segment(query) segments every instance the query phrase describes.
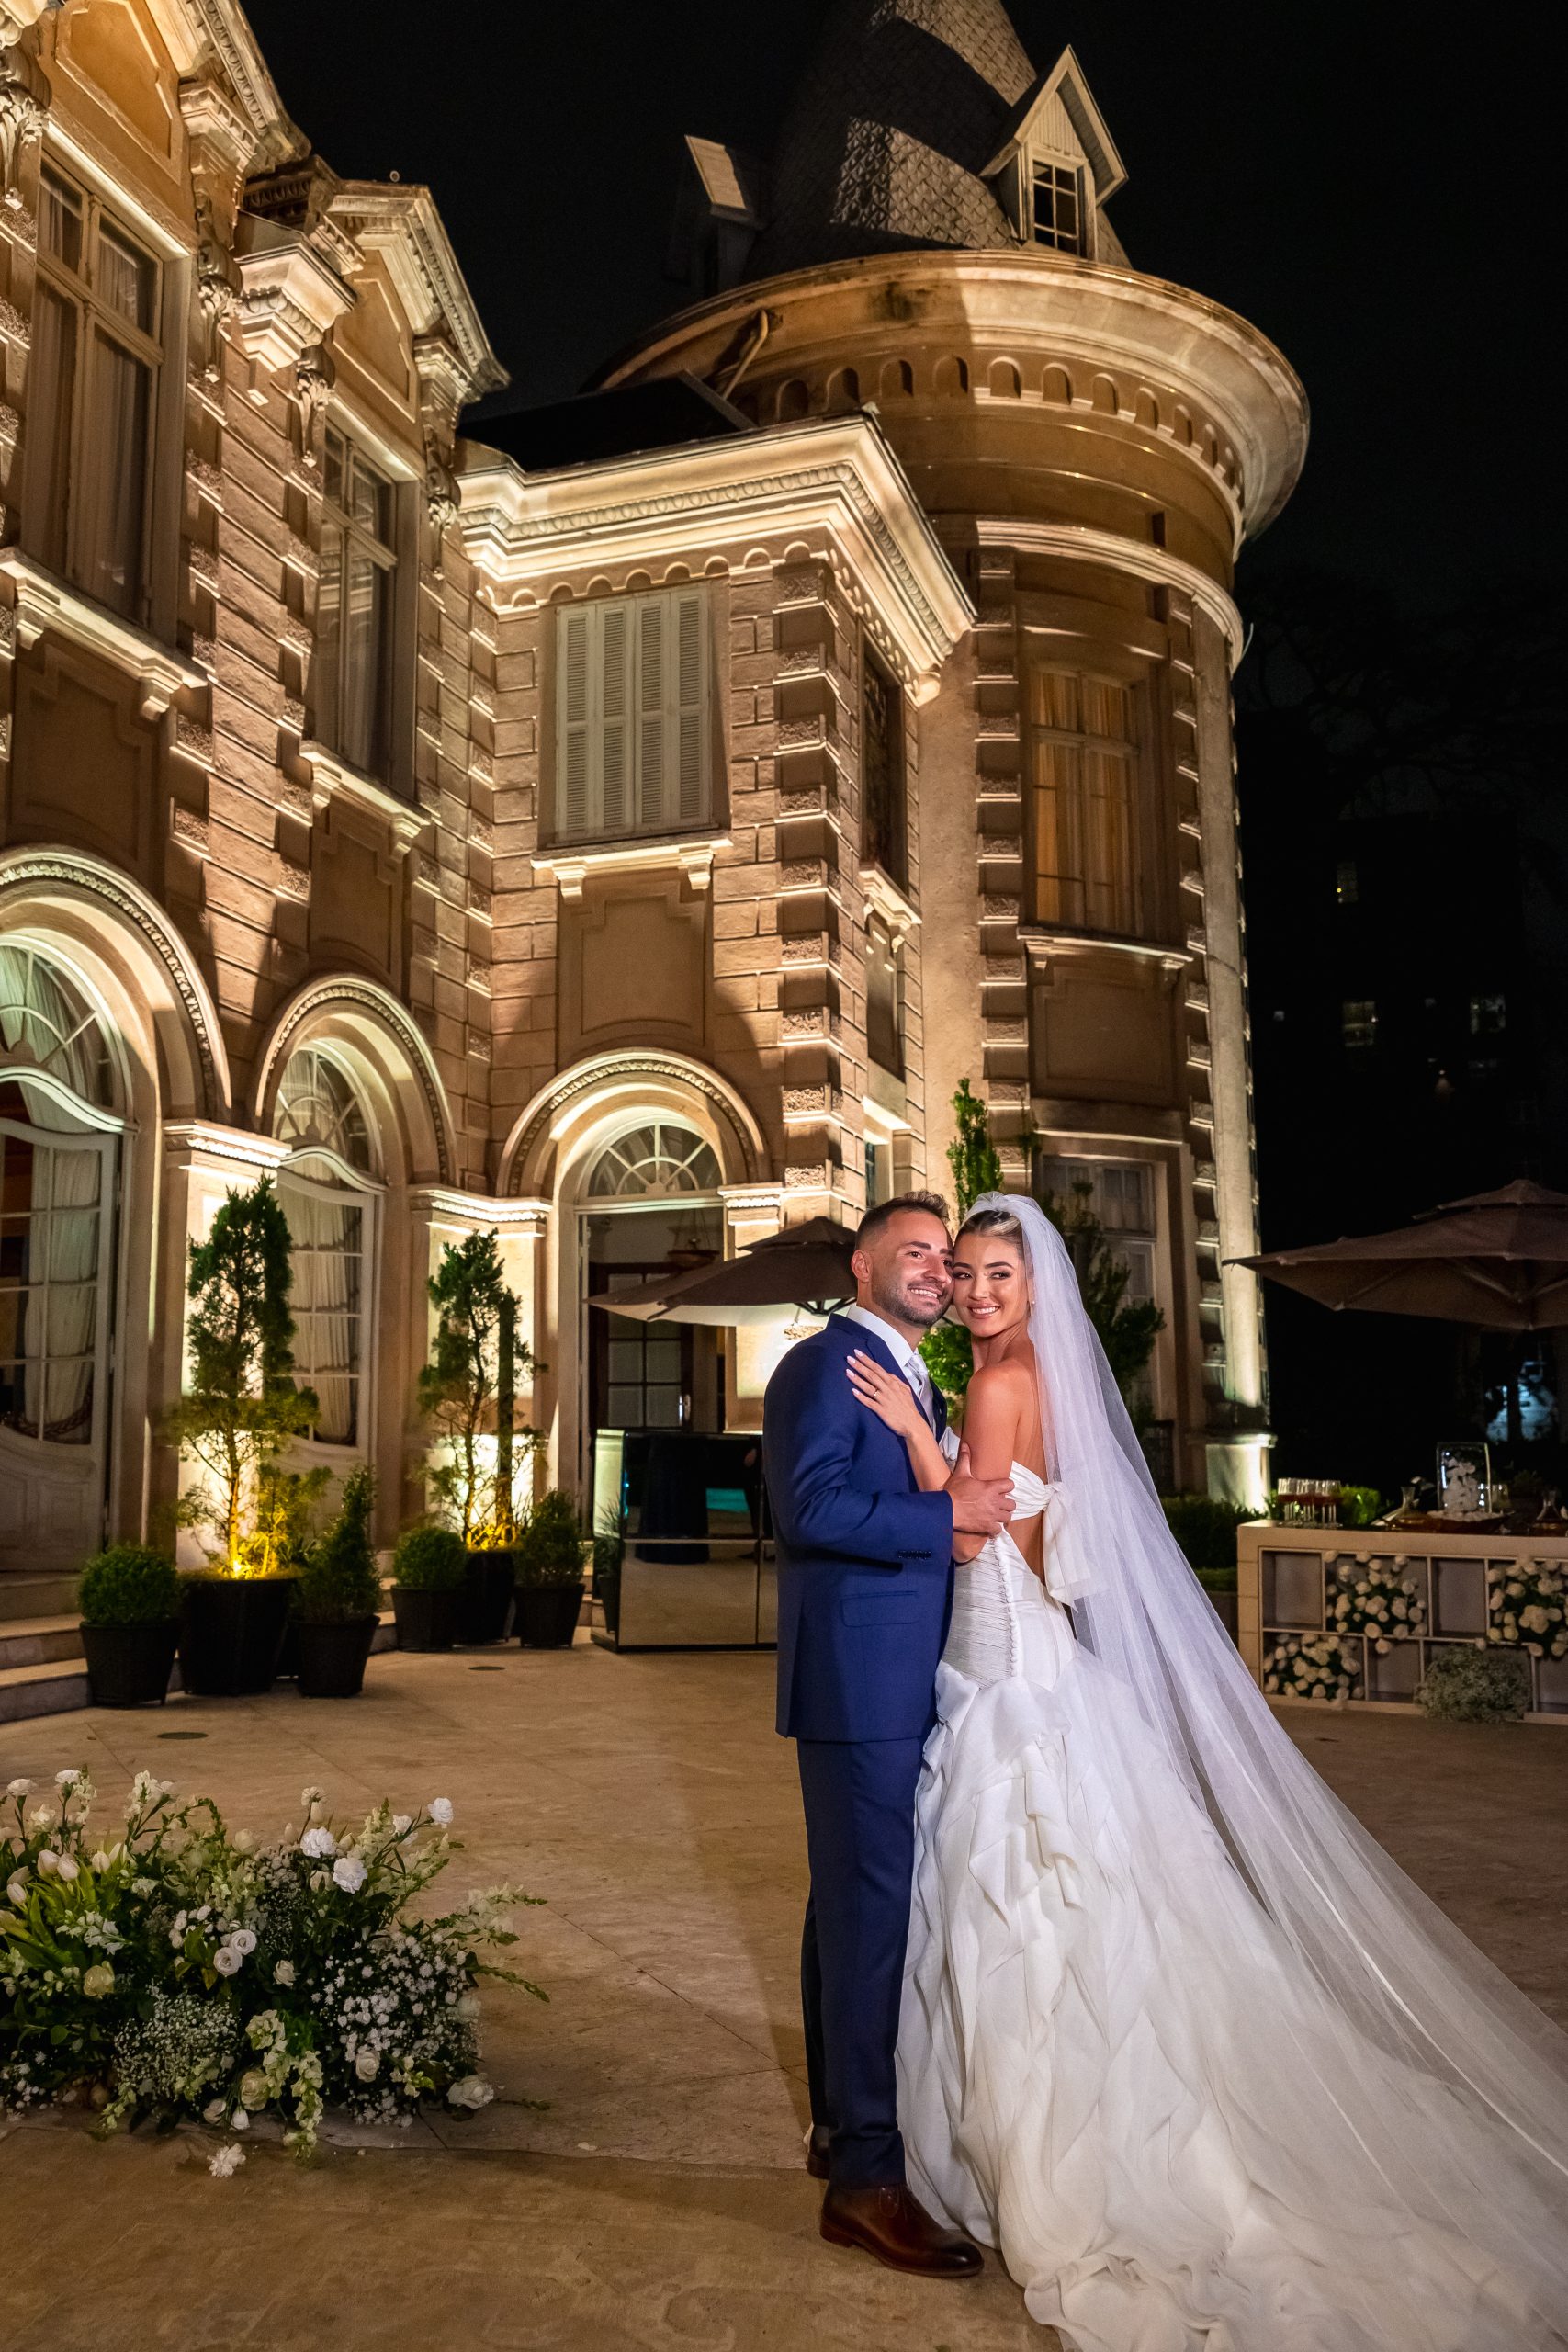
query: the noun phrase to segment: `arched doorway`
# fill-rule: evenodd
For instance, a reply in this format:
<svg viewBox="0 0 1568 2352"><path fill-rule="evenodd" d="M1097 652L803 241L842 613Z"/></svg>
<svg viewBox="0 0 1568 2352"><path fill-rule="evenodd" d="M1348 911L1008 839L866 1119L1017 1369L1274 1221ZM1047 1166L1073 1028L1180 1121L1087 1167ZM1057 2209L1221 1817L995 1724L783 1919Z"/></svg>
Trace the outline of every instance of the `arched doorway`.
<svg viewBox="0 0 1568 2352"><path fill-rule="evenodd" d="M673 1117L643 1115L603 1145L589 1170L579 1211L586 1342L585 1422L592 1446L603 1429L627 1434L653 1429L716 1430L722 1427L723 1377L717 1335L688 1326L641 1322L585 1303L592 1295L632 1288L657 1273L708 1262L722 1253L721 1166L712 1146L694 1128Z"/></svg>
<svg viewBox="0 0 1568 2352"><path fill-rule="evenodd" d="M374 1419L370 1388L377 1352L374 1330L381 1190L372 1124L351 1069L329 1046L312 1043L292 1053L279 1079L273 1117L274 1135L292 1148L276 1180L292 1238L294 1351L297 1382L314 1390L320 1408L310 1442L333 1460L344 1452L366 1453Z"/></svg>
<svg viewBox="0 0 1568 2352"><path fill-rule="evenodd" d="M12 1567L73 1568L101 1544L107 1532L117 1200L126 1086L111 1028L80 978L52 954L13 933L0 941L0 1560Z"/></svg>

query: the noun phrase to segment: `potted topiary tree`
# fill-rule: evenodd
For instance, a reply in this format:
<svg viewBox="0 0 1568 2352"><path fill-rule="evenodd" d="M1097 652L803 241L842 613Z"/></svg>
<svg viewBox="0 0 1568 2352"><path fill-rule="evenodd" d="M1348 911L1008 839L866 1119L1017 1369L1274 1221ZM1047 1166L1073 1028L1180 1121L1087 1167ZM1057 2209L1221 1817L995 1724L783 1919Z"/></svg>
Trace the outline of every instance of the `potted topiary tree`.
<svg viewBox="0 0 1568 2352"><path fill-rule="evenodd" d="M172 1561L155 1549L130 1544L111 1546L85 1565L78 1587L81 1634L93 1704L118 1709L164 1701L166 1696L179 1634L180 1579Z"/></svg>
<svg viewBox="0 0 1568 2352"><path fill-rule="evenodd" d="M534 1501L518 1531L516 1548L516 1592L514 1630L523 1646L551 1647L570 1645L578 1623L582 1600L584 1532L574 1498L560 1489L551 1489Z"/></svg>
<svg viewBox="0 0 1568 2352"><path fill-rule="evenodd" d="M515 1472L539 1444L539 1433L518 1419L517 1387L537 1369L529 1351L517 1339L518 1299L505 1283L497 1233L491 1228L446 1246L427 1290L437 1318L434 1354L419 1376L419 1399L439 1453L427 1476L440 1512L460 1535L468 1555L456 1637L468 1645L503 1639L514 1586Z"/></svg>
<svg viewBox="0 0 1568 2352"><path fill-rule="evenodd" d="M450 1529L428 1525L405 1531L393 1554L394 1611L399 1648L428 1651L451 1649L456 1637L458 1609L468 1556L461 1536Z"/></svg>
<svg viewBox="0 0 1568 2352"><path fill-rule="evenodd" d="M302 1697L338 1698L359 1694L378 1622L382 1590L370 1534L375 1480L369 1467L360 1466L344 1482L339 1510L320 1541L307 1552L299 1577L298 1689Z"/></svg>
<svg viewBox="0 0 1568 2352"><path fill-rule="evenodd" d="M185 1577L180 1648L186 1688L203 1694L228 1695L265 1690L275 1676L288 1621L293 1575L262 1508L281 1454L314 1424L318 1400L293 1382L289 1229L269 1178L246 1192L228 1193L205 1241L190 1243L187 1264L189 1386L167 1419L166 1432L199 1474L177 1508L180 1522L211 1532L207 1570Z"/></svg>

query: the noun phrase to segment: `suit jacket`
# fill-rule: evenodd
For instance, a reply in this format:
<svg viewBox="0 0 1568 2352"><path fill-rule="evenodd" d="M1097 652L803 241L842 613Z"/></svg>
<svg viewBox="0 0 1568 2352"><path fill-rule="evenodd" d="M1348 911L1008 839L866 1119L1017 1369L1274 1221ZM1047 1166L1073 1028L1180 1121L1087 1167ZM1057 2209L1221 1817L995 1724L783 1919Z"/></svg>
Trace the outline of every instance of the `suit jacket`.
<svg viewBox="0 0 1568 2352"><path fill-rule="evenodd" d="M904 1443L852 1393L844 1367L856 1348L897 1369L885 1342L866 1327L835 1315L823 1330L794 1345L773 1374L765 1396L763 1451L778 1567L778 1732L788 1737L839 1741L923 1737L934 1719L934 1679L952 1611L953 1512L946 1494L919 1492Z"/></svg>

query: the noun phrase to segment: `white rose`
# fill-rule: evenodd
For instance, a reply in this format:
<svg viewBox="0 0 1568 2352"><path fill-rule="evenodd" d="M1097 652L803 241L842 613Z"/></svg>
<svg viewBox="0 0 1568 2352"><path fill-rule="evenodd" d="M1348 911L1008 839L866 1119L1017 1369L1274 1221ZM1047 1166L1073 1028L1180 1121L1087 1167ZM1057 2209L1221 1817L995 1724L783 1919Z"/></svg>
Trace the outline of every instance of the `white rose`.
<svg viewBox="0 0 1568 2352"><path fill-rule="evenodd" d="M30 1794L35 1785L34 1781L28 1778L16 1778L9 1782L6 1789L6 1796L10 1799L21 1801Z"/></svg>
<svg viewBox="0 0 1568 2352"><path fill-rule="evenodd" d="M331 1830L323 1826L314 1826L307 1829L300 1840L300 1851L313 1859L331 1859L337 1850L335 1837Z"/></svg>
<svg viewBox="0 0 1568 2352"><path fill-rule="evenodd" d="M55 1807L47 1804L41 1804L34 1807L28 1818L28 1826L34 1829L47 1829L55 1825L60 1816Z"/></svg>
<svg viewBox="0 0 1568 2352"><path fill-rule="evenodd" d="M256 1949L256 1938L253 1930L241 1927L231 1931L227 1939L230 1945L243 1957L249 1956Z"/></svg>
<svg viewBox="0 0 1568 2352"><path fill-rule="evenodd" d="M362 2081L368 2082L374 2079L379 2069L379 2058L377 2052L367 2047L361 2047L355 2055L355 2075Z"/></svg>
<svg viewBox="0 0 1568 2352"><path fill-rule="evenodd" d="M276 1982L287 1987L294 1984L296 1973L292 1962L286 1959L277 1962L275 1965L273 1973Z"/></svg>
<svg viewBox="0 0 1568 2352"><path fill-rule="evenodd" d="M234 1833L231 1842L235 1851L243 1856L248 1856L255 1850L256 1841L254 1835L245 1829Z"/></svg>
<svg viewBox="0 0 1568 2352"><path fill-rule="evenodd" d="M452 1824L454 1817L454 1807L448 1799L443 1797L433 1800L428 1808L431 1819L439 1826L446 1827Z"/></svg>
<svg viewBox="0 0 1568 2352"><path fill-rule="evenodd" d="M395 1833L400 1838L406 1835L412 1826L412 1817L404 1815L397 1815L392 1817L392 1826Z"/></svg>
<svg viewBox="0 0 1568 2352"><path fill-rule="evenodd" d="M231 1977L239 1973L243 1963L243 1956L231 1946L226 1944L218 1949L213 1957L213 1965L218 1973L226 1977Z"/></svg>
<svg viewBox="0 0 1568 2352"><path fill-rule="evenodd" d="M365 1884L367 1873L364 1860L356 1852L338 1858L333 1866L333 1876L335 1883L343 1891L351 1894L356 1893Z"/></svg>
<svg viewBox="0 0 1568 2352"><path fill-rule="evenodd" d="M214 2098L202 2110L203 2120L210 2125L221 2124L225 2116L225 2102L220 2098Z"/></svg>
<svg viewBox="0 0 1568 2352"><path fill-rule="evenodd" d="M106 1962L100 1962L88 1969L82 1979L82 1991L86 1997L94 1999L101 1998L113 1989L115 1979L113 1969Z"/></svg>
<svg viewBox="0 0 1568 2352"><path fill-rule="evenodd" d="M239 2090L240 2100L246 2109L258 2111L265 2107L269 2094L266 2075L259 2069L252 2068L243 2076Z"/></svg>
<svg viewBox="0 0 1568 2352"><path fill-rule="evenodd" d="M459 1996L453 2006L456 2018L461 2022L473 2023L479 2018L480 2012L480 2003L477 1995L469 1991Z"/></svg>
<svg viewBox="0 0 1568 2352"><path fill-rule="evenodd" d="M475 2111L491 2101L495 2095L494 2086L477 2075L468 2075L454 2083L447 2090L446 2098L449 2104L460 2109Z"/></svg>

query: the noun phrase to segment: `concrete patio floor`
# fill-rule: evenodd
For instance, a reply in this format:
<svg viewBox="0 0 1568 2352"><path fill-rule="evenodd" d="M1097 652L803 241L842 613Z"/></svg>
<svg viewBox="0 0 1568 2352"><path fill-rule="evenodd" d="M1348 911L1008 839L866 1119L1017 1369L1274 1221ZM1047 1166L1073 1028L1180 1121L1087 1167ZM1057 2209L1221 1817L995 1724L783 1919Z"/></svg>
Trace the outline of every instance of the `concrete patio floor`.
<svg viewBox="0 0 1568 2352"><path fill-rule="evenodd" d="M94 2143L65 2116L0 2128L0 2341L9 2352L186 2352L548 2346L567 2352L796 2352L851 2345L873 2352L1049 2352L998 2266L967 2286L912 2283L822 2246L799 2154L806 2099L795 1975L805 1860L791 1749L771 1734L772 1657L751 1654L614 1657L581 1642L572 1652L378 1657L361 1702L303 1702L287 1688L253 1702L175 1701L162 1713L47 1717L0 1730L0 1781L82 1762L111 1800L141 1764L215 1798L235 1822L275 1835L315 1781L341 1812L450 1796L465 1844L448 1884L513 1881L548 1904L519 1914L516 1964L550 1990L547 2008L500 1988L488 1994L484 2062L501 2094L479 2116L331 2146L310 2170L261 2143L234 2180L211 2180L199 2137ZM1437 1900L1537 2000L1568 2023L1568 1737L1549 1727L1438 1727L1416 1718L1286 1711L1282 1720L1335 1788Z"/></svg>

